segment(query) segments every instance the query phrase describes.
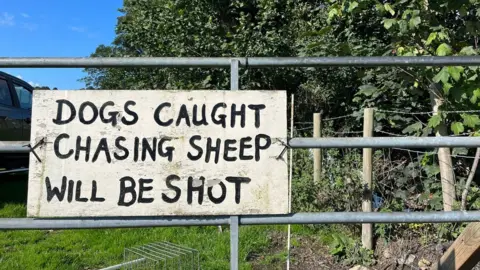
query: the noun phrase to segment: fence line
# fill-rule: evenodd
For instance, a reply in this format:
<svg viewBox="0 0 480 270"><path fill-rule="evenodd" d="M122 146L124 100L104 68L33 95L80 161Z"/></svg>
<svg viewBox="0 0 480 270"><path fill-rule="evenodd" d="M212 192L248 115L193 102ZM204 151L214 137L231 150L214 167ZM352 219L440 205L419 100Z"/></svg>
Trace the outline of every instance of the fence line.
<svg viewBox="0 0 480 270"><path fill-rule="evenodd" d="M453 211L451 212L421 212L413 213L395 212L391 213L361 212L346 212L301 213L286 215L240 216L160 217L104 218L81 218L77 219L67 218L56 219L6 218L0 218L0 229L8 230L25 229L75 229L98 228L148 227L159 226L230 225L230 267L234 270L238 269L238 253L239 225L276 224L321 224L344 223L436 223L480 221L480 211ZM274 57L204 58L173 58L150 57L144 58L134 57L106 58L0 58L0 67L11 68L27 67L42 68L62 67L67 68L149 67L155 68L166 67L209 67L230 68L231 90L239 90L239 67L251 68L274 67L329 67L352 66L366 67L383 66L416 66L420 67L435 66L480 66L480 57L476 56L422 57L382 57ZM480 137L400 137L393 139L389 137L360 138L291 138L287 145L292 148L380 148L407 147L412 148L445 147L480 147ZM28 153L29 149L23 146L10 147L0 144L0 153L12 151L19 153ZM340 119L335 117L323 121Z"/></svg>
<svg viewBox="0 0 480 270"><path fill-rule="evenodd" d="M437 154L437 152L435 151L428 152L424 151L419 151L407 149L401 148L390 148L392 149L404 151L415 153L422 154ZM452 154L449 156L459 158L476 159L474 158L476 157L472 156L459 155Z"/></svg>
<svg viewBox="0 0 480 270"><path fill-rule="evenodd" d="M438 211L431 211L429 212L347 212L349 213L339 212L298 213L283 215L244 215L238 216L238 221L240 225L306 224L345 224L368 223L437 223L460 222L471 222L480 220L480 211L452 211L448 212ZM30 218L0 218L0 230L30 230L39 229L43 230L68 229L94 229L144 227L196 226L232 225L232 222L229 216L196 217L192 217L170 216L172 217L140 217L106 218L99 217L91 218L60 218L56 219Z"/></svg>
<svg viewBox="0 0 480 270"><path fill-rule="evenodd" d="M480 66L480 57L476 56L447 56L443 57L435 56L384 56L350 57L345 57L97 57L93 58L77 57L10 57L0 58L0 67L7 68L23 68L27 67L44 68L100 68L123 67L222 67L226 68L231 67L231 60L237 60L240 67L251 67L255 68L266 67L337 67L351 66L366 67L391 66L415 66L419 67L440 66Z"/></svg>
<svg viewBox="0 0 480 270"><path fill-rule="evenodd" d="M436 113L432 111L424 112L414 112L400 111L388 110L376 109L374 110L378 112L391 113L401 114L414 115L426 115ZM466 113L480 113L480 110L467 110L449 111L445 111L441 110L437 113L453 114Z"/></svg>

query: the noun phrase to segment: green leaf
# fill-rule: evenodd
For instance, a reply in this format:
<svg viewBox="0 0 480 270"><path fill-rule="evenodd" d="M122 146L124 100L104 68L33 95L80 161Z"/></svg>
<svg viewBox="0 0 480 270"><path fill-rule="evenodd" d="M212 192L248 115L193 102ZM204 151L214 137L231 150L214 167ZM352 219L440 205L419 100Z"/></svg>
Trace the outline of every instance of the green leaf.
<svg viewBox="0 0 480 270"><path fill-rule="evenodd" d="M473 47L474 46L468 46L463 48L462 48L460 52L459 51L459 55L477 55L477 53Z"/></svg>
<svg viewBox="0 0 480 270"><path fill-rule="evenodd" d="M421 23L421 18L418 16L417 16L410 19L409 24L410 28L414 29L418 27L417 26Z"/></svg>
<svg viewBox="0 0 480 270"><path fill-rule="evenodd" d="M404 129L403 128L402 133L411 133L416 132L422 129L422 124L421 122L417 122L408 126Z"/></svg>
<svg viewBox="0 0 480 270"><path fill-rule="evenodd" d="M451 130L455 133L453 134L457 135L464 132L464 127L462 123L458 122L453 122L451 125Z"/></svg>
<svg viewBox="0 0 480 270"><path fill-rule="evenodd" d="M304 37L311 36L322 36L328 33L332 28L332 26L327 26L317 31L308 31L303 34Z"/></svg>
<svg viewBox="0 0 480 270"><path fill-rule="evenodd" d="M324 46L324 43L320 41L321 42L313 42L308 44L307 47L309 49L311 49L322 46L323 44Z"/></svg>
<svg viewBox="0 0 480 270"><path fill-rule="evenodd" d="M450 75L447 69L447 67L443 67L440 71L433 79L434 82L439 83L440 81L444 83L448 83L448 78L449 80Z"/></svg>
<svg viewBox="0 0 480 270"><path fill-rule="evenodd" d="M473 91L473 96L478 97L476 98L480 98L480 88L477 89Z"/></svg>
<svg viewBox="0 0 480 270"><path fill-rule="evenodd" d="M348 10L348 12L352 12L357 6L358 8L358 2L354 1L350 3Z"/></svg>
<svg viewBox="0 0 480 270"><path fill-rule="evenodd" d="M451 54L452 53L452 49L451 48L448 44L444 43L440 44L436 51L436 54L439 56L446 56Z"/></svg>
<svg viewBox="0 0 480 270"><path fill-rule="evenodd" d="M428 37L426 42L425 45L429 45L436 39L437 35L437 33L435 32L431 32L433 33L430 33L429 37Z"/></svg>
<svg viewBox="0 0 480 270"><path fill-rule="evenodd" d="M377 90L378 92L378 88L372 85L368 84L369 85L363 85L359 87L360 92L359 90L358 94L362 94L366 96L370 96L374 94Z"/></svg>
<svg viewBox="0 0 480 270"><path fill-rule="evenodd" d="M438 165L425 165L423 168L427 175L431 177L436 175L440 173L440 169Z"/></svg>
<svg viewBox="0 0 480 270"><path fill-rule="evenodd" d="M384 19L384 26L386 29L390 29L395 23L396 25L396 19Z"/></svg>
<svg viewBox="0 0 480 270"><path fill-rule="evenodd" d="M478 125L480 125L480 119L478 115L468 114L462 114L461 117L462 117L464 121L463 122L464 125L471 128L475 128Z"/></svg>
<svg viewBox="0 0 480 270"><path fill-rule="evenodd" d="M390 12L390 13L392 16L395 15L395 12L392 8L390 4L386 3L385 5L384 3L384 7L386 11Z"/></svg>
<svg viewBox="0 0 480 270"><path fill-rule="evenodd" d="M375 6L377 11L380 12L382 12L382 14L385 10L384 6L380 3L377 3Z"/></svg>
<svg viewBox="0 0 480 270"><path fill-rule="evenodd" d="M448 36L445 32L441 31L443 32L439 32L438 35L439 40L448 40L449 38Z"/></svg>
<svg viewBox="0 0 480 270"><path fill-rule="evenodd" d="M467 79L467 81L475 81L478 77L477 73L476 75L475 73L474 75Z"/></svg>
<svg viewBox="0 0 480 270"><path fill-rule="evenodd" d="M448 83L444 83L443 86L443 91L446 96L448 96L451 88L453 87L453 85L447 82Z"/></svg>
<svg viewBox="0 0 480 270"><path fill-rule="evenodd" d="M435 115L431 117L428 122L428 127L434 128L438 126L441 123L442 119L440 115Z"/></svg>
<svg viewBox="0 0 480 270"><path fill-rule="evenodd" d="M328 13L328 19L326 20L331 21L332 18L339 15L338 10L336 8L332 8Z"/></svg>
<svg viewBox="0 0 480 270"><path fill-rule="evenodd" d="M461 74L464 70L464 68L460 66L451 66L447 68L450 75L455 81L459 81L461 76Z"/></svg>

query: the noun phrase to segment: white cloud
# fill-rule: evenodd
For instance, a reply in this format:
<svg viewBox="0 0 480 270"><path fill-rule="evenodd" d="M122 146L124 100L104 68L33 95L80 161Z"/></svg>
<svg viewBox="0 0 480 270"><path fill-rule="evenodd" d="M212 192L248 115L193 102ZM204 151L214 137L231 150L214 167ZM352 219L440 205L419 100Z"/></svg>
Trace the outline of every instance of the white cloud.
<svg viewBox="0 0 480 270"><path fill-rule="evenodd" d="M41 85L39 83L31 81L28 81L28 85L29 84L34 87L40 87ZM21 75L16 75L16 77L22 80L24 80L23 76Z"/></svg>
<svg viewBox="0 0 480 270"><path fill-rule="evenodd" d="M35 82L29 81L31 82L28 82L31 86L36 87L40 87L40 84Z"/></svg>
<svg viewBox="0 0 480 270"><path fill-rule="evenodd" d="M4 13L0 13L0 26L11 26L15 25L14 16L6 12L2 12Z"/></svg>
<svg viewBox="0 0 480 270"><path fill-rule="evenodd" d="M86 29L83 27L70 26L69 28L71 28L69 29L75 32L83 33L86 32Z"/></svg>
<svg viewBox="0 0 480 270"><path fill-rule="evenodd" d="M33 31L37 29L38 27L38 25L36 24L28 23L24 23L23 22L22 27L30 31Z"/></svg>
<svg viewBox="0 0 480 270"><path fill-rule="evenodd" d="M30 18L30 15L26 13L21 13L20 15L25 18Z"/></svg>

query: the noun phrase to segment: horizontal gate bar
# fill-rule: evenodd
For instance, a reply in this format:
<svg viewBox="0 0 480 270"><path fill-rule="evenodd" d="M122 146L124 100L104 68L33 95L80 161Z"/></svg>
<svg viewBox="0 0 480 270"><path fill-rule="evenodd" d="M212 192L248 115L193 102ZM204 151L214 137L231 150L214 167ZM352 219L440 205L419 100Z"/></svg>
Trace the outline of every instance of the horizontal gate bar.
<svg viewBox="0 0 480 270"><path fill-rule="evenodd" d="M293 138L289 140L289 145L293 148L394 148L398 147L413 148L426 148L449 147L466 147L473 148L480 147L480 137L457 137L445 136L443 137L366 137L344 138L331 137L317 138L308 137L302 138ZM29 148L19 144L13 145L4 144L0 141L0 153L29 153ZM28 144L28 142L23 143Z"/></svg>
<svg viewBox="0 0 480 270"><path fill-rule="evenodd" d="M146 227L158 227L181 226L203 226L224 225L228 225L230 220L229 216L196 217L192 216L193 217L171 216L173 217L121 217L117 218L113 217L85 218L42 218L38 219L34 218L0 218L0 230L5 230L40 229L44 230L51 229L83 229L106 228L123 228Z"/></svg>
<svg viewBox="0 0 480 270"><path fill-rule="evenodd" d="M410 57L402 56L391 57L386 57L229 57L122 57L97 57L93 58L85 57L69 57L65 58L49 57L33 57L29 58L17 57L0 58L0 67L5 68L22 68L26 67L45 68L81 68L94 67L98 68L105 67L195 67L230 67L231 59L237 59L241 67L318 67L341 66L453 66L480 66L480 56L447 56L443 57L435 56Z"/></svg>
<svg viewBox="0 0 480 270"><path fill-rule="evenodd" d="M394 148L398 147L411 148L426 148L449 147L471 147L473 148L480 147L480 137L449 137L445 136L443 137L372 137L340 138L294 138L290 139L289 144L292 148Z"/></svg>
<svg viewBox="0 0 480 270"><path fill-rule="evenodd" d="M480 221L480 211L471 211L467 212L459 211L451 211L447 212L441 211L432 212L333 212L311 213L299 213L290 215L278 216L240 216L240 222L242 225L279 224L343 224L366 223L439 223L462 222L467 222Z"/></svg>
<svg viewBox="0 0 480 270"><path fill-rule="evenodd" d="M26 141L0 141L0 153L28 153L30 149L26 146L28 146L30 142Z"/></svg>
<svg viewBox="0 0 480 270"><path fill-rule="evenodd" d="M311 213L298 213L286 215L261 215L239 216L240 224L247 225L288 224L343 224L366 223L439 223L462 222L475 222L480 221L480 211L471 211L467 212L459 211L451 211L449 212L437 211L435 212L372 212L368 213L360 212L333 212ZM0 218L0 230L49 229L79 229L112 228L155 227L178 226L195 226L228 225L230 220L228 216L214 216L210 217L142 217L82 218L45 219L25 218Z"/></svg>

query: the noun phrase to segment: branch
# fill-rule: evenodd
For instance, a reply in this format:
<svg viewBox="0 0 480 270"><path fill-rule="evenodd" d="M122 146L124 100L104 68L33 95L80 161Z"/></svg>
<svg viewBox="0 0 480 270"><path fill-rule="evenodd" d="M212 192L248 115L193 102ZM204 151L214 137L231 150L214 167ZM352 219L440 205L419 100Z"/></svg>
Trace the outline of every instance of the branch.
<svg viewBox="0 0 480 270"><path fill-rule="evenodd" d="M461 209L463 211L467 210L466 209L466 204L468 192L469 189L472 181L474 177L475 173L477 169L480 157L480 148L477 148L475 158L470 171L466 182L465 187L462 194Z"/></svg>

